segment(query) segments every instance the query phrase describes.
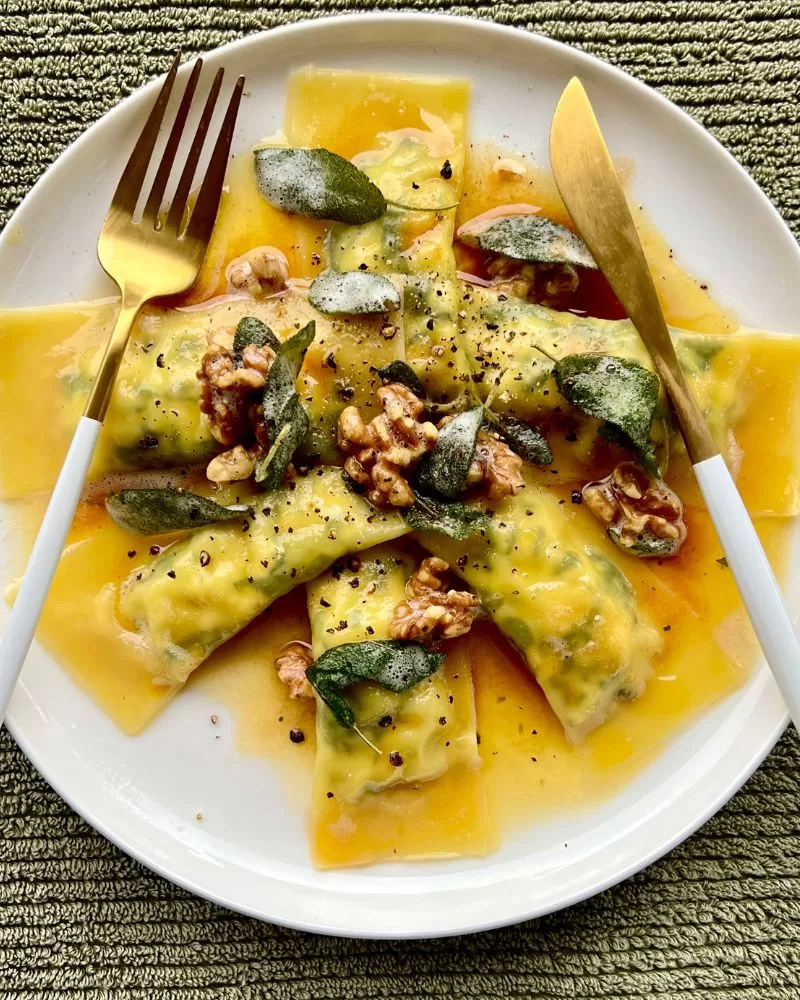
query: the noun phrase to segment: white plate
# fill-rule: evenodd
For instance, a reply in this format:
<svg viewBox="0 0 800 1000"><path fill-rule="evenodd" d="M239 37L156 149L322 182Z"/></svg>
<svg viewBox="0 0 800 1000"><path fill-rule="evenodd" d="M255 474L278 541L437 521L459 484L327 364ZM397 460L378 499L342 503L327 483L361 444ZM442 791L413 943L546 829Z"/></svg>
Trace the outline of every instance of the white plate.
<svg viewBox="0 0 800 1000"><path fill-rule="evenodd" d="M253 916L308 930L366 937L421 937L469 932L543 914L591 895L641 869L691 833L728 799L767 754L787 722L784 706L764 666L756 671L745 688L696 722L621 794L591 810L534 826L506 840L500 852L484 860L388 866L321 874L310 865L300 796L290 803L280 777L264 760L239 757L231 740L208 739L208 704L193 690L176 700L152 727L135 740L124 737L39 648L32 648L7 719L17 741L54 788L98 830L155 871L201 895ZM794 333L800 254L788 230L760 191L728 154L690 118L640 83L580 52L533 35L472 20L416 15L366 15L305 23L252 37L217 50L208 58L205 75L224 64L229 73L246 73L249 97L243 104L235 141L238 150L275 129L281 122L287 73L302 63L369 69L466 74L473 80L472 135L505 139L544 165L549 123L559 92L573 73L584 78L614 153L636 162L634 189L687 267L711 282L717 298L735 309L743 323ZM95 255L97 234L117 178L159 84L151 84L110 112L63 155L26 198L0 242L0 269L6 306L44 304L104 292ZM199 808L206 815L202 825L193 819Z"/></svg>

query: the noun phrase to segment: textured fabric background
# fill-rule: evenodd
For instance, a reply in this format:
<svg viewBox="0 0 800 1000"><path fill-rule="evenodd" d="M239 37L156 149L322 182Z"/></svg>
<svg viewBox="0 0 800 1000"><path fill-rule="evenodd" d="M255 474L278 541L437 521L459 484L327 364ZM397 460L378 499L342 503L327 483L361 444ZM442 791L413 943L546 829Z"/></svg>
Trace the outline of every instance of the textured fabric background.
<svg viewBox="0 0 800 1000"><path fill-rule="evenodd" d="M464 998L667 998L674 1000L794 1000L800 996L800 741L792 731L732 803L686 844L636 878L564 913L501 931L456 940L389 944L326 939L266 926L198 900L142 869L86 826L43 782L4 732L0 741L0 997L5 998L257 1000ZM619 2L457 3L443 0L407 6L488 18L541 32L607 59L661 90L711 129L763 186L797 234L800 223L800 93L800 5L796 2ZM162 69L170 52L198 53L249 32L331 12L395 8L383 0L264 0L0 0L0 225L53 158L109 107Z"/></svg>

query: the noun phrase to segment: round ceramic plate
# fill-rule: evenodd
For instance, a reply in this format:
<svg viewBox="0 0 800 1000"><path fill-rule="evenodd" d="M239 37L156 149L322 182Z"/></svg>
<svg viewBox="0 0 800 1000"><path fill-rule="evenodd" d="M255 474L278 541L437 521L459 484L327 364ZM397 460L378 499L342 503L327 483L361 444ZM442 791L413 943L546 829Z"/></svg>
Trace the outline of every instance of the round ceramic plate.
<svg viewBox="0 0 800 1000"><path fill-rule="evenodd" d="M28 756L57 791L97 829L149 867L191 890L244 913L306 930L367 937L424 937L468 932L529 918L580 900L638 871L691 833L721 806L762 760L786 725L786 710L763 664L743 689L690 726L624 791L594 807L509 834L498 854L479 860L382 866L321 874L309 862L304 811L267 760L237 755L233 740L208 741L208 704L195 689L186 692L139 738L125 738L40 648L33 646L10 708L8 725ZM413 15L370 15L309 22L251 37L211 53L203 73L209 76L223 63L229 74L246 73L248 97L242 105L235 145L239 150L280 126L288 72L305 63L363 69L467 75L473 82L472 135L500 139L546 165L549 124L559 93L574 73L585 81L613 152L635 162L634 193L668 238L684 267L710 281L718 300L734 309L744 324L795 333L800 254L790 234L762 193L728 154L690 118L643 85L586 55L543 38L473 20ZM0 270L6 307L45 304L107 293L95 254L98 230L121 170L160 83L153 83L119 105L65 152L28 196L0 240ZM206 820L193 821L201 803Z"/></svg>

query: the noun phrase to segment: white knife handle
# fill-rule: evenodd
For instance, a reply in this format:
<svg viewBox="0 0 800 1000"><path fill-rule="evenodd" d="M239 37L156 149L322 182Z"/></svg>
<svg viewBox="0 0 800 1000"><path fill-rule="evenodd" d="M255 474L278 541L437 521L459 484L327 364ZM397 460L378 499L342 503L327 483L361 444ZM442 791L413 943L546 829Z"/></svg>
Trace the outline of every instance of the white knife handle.
<svg viewBox="0 0 800 1000"><path fill-rule="evenodd" d="M80 420L50 500L26 568L25 573L0 646L0 721L4 717L7 706L34 635L45 602L67 537L102 425L99 421L83 416Z"/></svg>
<svg viewBox="0 0 800 1000"><path fill-rule="evenodd" d="M740 494L721 455L717 455L695 464L694 469L708 509L767 662L781 691L795 725L800 732L800 645L780 589Z"/></svg>

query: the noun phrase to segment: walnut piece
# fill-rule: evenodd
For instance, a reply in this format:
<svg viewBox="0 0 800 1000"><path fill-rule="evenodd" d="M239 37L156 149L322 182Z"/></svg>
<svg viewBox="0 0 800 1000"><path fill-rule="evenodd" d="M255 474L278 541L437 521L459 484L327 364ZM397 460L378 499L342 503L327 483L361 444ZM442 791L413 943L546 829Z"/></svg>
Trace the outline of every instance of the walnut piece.
<svg viewBox="0 0 800 1000"><path fill-rule="evenodd" d="M209 480L216 483L223 483L247 480L254 473L254 461L249 451L239 444L233 448L218 455L209 462L206 471L206 475Z"/></svg>
<svg viewBox="0 0 800 1000"><path fill-rule="evenodd" d="M289 695L292 699L313 697L313 689L306 677L306 671L314 662L310 649L306 643L297 640L286 644L281 650L275 660L275 665L278 670L279 679L289 687Z"/></svg>
<svg viewBox="0 0 800 1000"><path fill-rule="evenodd" d="M257 412L251 404L256 403L254 394L265 385L267 373L275 355L268 346L246 345L239 365L233 351L233 335L231 331L215 331L209 334L208 345L197 374L200 384L200 409L208 417L211 433L222 445L231 446L246 440L251 430L257 427Z"/></svg>
<svg viewBox="0 0 800 1000"><path fill-rule="evenodd" d="M438 431L434 424L420 419L424 412L424 404L410 389L398 383L391 383L378 389L376 396L384 411L366 424L355 406L347 406L340 415L338 426L338 441L340 448L348 454L344 467L347 473L358 483L368 488L368 499L376 505L387 504L398 507L407 507L414 503L415 497L407 478L413 467L433 446L438 438Z"/></svg>
<svg viewBox="0 0 800 1000"><path fill-rule="evenodd" d="M259 246L234 259L226 269L226 278L229 291L245 291L254 298L263 298L281 291L286 287L288 276L288 263L284 254L276 248L268 246Z"/></svg>
<svg viewBox="0 0 800 1000"><path fill-rule="evenodd" d="M519 261L505 256L499 255L488 263L486 269L492 279L492 286L500 292L556 309L564 309L568 307L571 299L578 288L580 279L577 269L569 264L552 264Z"/></svg>
<svg viewBox="0 0 800 1000"><path fill-rule="evenodd" d="M406 585L407 600L395 606L390 626L390 635L393 639L424 641L453 638L468 632L478 612L479 600L471 593L448 588L449 563L437 557L429 557L424 559L417 571L410 577Z"/></svg>
<svg viewBox="0 0 800 1000"><path fill-rule="evenodd" d="M521 472L524 461L510 447L493 434L482 430L478 434L475 456L467 476L467 484L474 485L480 483L488 483L488 497L493 500L500 500L510 495L515 496L525 487Z"/></svg>
<svg viewBox="0 0 800 1000"><path fill-rule="evenodd" d="M584 501L595 516L608 526L608 534L621 548L642 558L653 557L664 558L676 555L686 538L687 527L684 517L684 506L677 494L660 479L652 478L636 463L629 461L618 464L609 476L602 480L586 484L582 491Z"/></svg>
<svg viewBox="0 0 800 1000"><path fill-rule="evenodd" d="M493 163L491 169L493 173L508 177L517 177L524 176L526 171L524 165L518 161L510 157L501 157Z"/></svg>

